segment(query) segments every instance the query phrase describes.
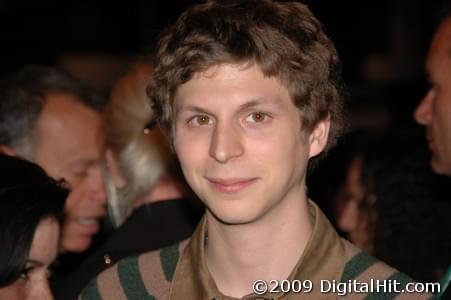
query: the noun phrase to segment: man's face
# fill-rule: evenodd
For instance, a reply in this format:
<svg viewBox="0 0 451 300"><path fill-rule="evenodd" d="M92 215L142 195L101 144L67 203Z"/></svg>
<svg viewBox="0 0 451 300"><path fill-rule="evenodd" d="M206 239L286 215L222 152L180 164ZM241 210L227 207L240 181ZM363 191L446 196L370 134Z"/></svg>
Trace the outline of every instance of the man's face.
<svg viewBox="0 0 451 300"><path fill-rule="evenodd" d="M435 35L431 45L426 63L426 69L431 85L431 87L416 109L414 116L415 120L426 127L429 146L432 152L432 160L431 164L434 171L438 173L451 175L451 18L448 19L442 23Z"/></svg>
<svg viewBox="0 0 451 300"><path fill-rule="evenodd" d="M324 138L318 143L312 139L313 135L302 131L299 111L292 101L287 89L279 83L277 79L265 77L257 65L246 67L228 64L211 68L195 77L178 88L175 97L176 112L174 145L187 181L207 207L207 213L224 224L244 224L256 221L281 207L288 207L295 202L302 202L305 197L305 175L308 159L322 151L327 138ZM326 120L313 131L327 136L328 124Z"/></svg>
<svg viewBox="0 0 451 300"><path fill-rule="evenodd" d="M106 200L101 174L101 159L103 152L103 136L101 116L96 112L80 103L74 96L67 93L49 93L46 103L36 125L36 133L38 137L38 142L34 161L45 169L48 174L57 179L63 179L71 186L71 192L66 202L66 217L62 232L62 238L61 245L62 251L82 252L90 246L92 236L99 231L99 219L104 216Z"/></svg>

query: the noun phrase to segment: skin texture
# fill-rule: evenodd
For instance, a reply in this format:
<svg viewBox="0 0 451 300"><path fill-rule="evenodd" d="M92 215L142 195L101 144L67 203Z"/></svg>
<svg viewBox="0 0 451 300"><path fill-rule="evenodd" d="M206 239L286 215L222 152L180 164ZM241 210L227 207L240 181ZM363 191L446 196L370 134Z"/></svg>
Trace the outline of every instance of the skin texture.
<svg viewBox="0 0 451 300"><path fill-rule="evenodd" d="M338 225L340 229L344 231L349 233L351 240L351 233L356 227L358 221L359 209L359 202L363 200L364 193L363 189L360 183L361 165L361 159L356 159L351 162L348 170L346 179L344 187L343 199L344 203L338 218Z"/></svg>
<svg viewBox="0 0 451 300"><path fill-rule="evenodd" d="M426 71L430 81L431 86L427 93L423 98L416 109L414 115L415 120L420 124L426 126L427 137L432 155L431 165L434 171L440 174L444 174L451 175L451 76L451 17L448 17L439 27L432 41L426 63Z"/></svg>
<svg viewBox="0 0 451 300"><path fill-rule="evenodd" d="M62 93L50 93L43 110L37 122L36 131L39 141L35 157L35 162L44 168L49 175L57 179L64 179L70 186L71 192L66 202L65 212L66 216L62 232L61 251L82 252L90 246L92 237L99 229L99 219L105 215L106 196L103 187L101 173L101 161L103 150L103 134L101 116L96 112L80 103L73 95Z"/></svg>
<svg viewBox="0 0 451 300"><path fill-rule="evenodd" d="M187 181L206 206L209 236L207 248L207 264L219 289L229 296L241 296L250 292L252 280L270 275L274 278L286 278L305 247L311 232L306 202L305 175L309 158L319 154L327 141L329 121L320 122L311 134L302 131L299 110L293 103L287 89L275 78L265 77L257 65L236 65L224 64L207 70L179 87L175 96L176 113L174 145ZM287 245L282 256L276 244ZM238 279L235 270L241 270ZM273 257L270 263L268 257Z"/></svg>
<svg viewBox="0 0 451 300"><path fill-rule="evenodd" d="M42 220L35 232L28 260L25 267L26 271L24 272L23 276L10 285L0 289L0 299L17 300L44 300L53 299L48 282L49 273L48 269L54 260L58 252L59 226L55 219L48 219Z"/></svg>
<svg viewBox="0 0 451 300"><path fill-rule="evenodd" d="M371 248L369 222L369 212L362 208L366 206L361 202L365 201L365 189L361 182L362 164L361 159L357 158L351 162L348 171L346 181L344 187L344 197L343 201L344 203L339 214L337 224L340 230L347 233L350 241L361 249L371 253Z"/></svg>

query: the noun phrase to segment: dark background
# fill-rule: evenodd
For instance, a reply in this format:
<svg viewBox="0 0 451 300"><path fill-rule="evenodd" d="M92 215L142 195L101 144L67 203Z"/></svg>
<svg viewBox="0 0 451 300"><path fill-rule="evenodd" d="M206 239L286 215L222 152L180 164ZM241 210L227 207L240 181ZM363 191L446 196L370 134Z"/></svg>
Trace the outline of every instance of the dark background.
<svg viewBox="0 0 451 300"><path fill-rule="evenodd" d="M0 0L0 76L5 76L11 71L25 64L38 63L61 65L83 80L104 90L108 89L123 71L129 59L154 47L157 34L163 27L173 22L180 13L191 4L199 1L178 0L152 1L50 1ZM330 1L322 0L305 1L320 20L335 43L343 62L343 75L348 86L349 96L347 102L351 126L355 128L368 128L393 126L402 127L414 126L411 116L414 107L426 89L423 73L423 65L433 26L433 17L441 1L411 0Z"/></svg>
<svg viewBox="0 0 451 300"><path fill-rule="evenodd" d="M370 136L372 132L397 129L419 132L418 138L424 140L423 129L414 123L412 115L415 107L427 89L423 67L435 23L434 19L442 1L420 0L369 0L365 1L329 0L305 0L314 14L321 20L327 33L335 43L343 63L343 74L348 92L346 103L350 130L361 131ZM201 1L179 0L80 1L21 0L0 0L0 78L25 64L52 64L61 66L83 81L107 93L113 84L126 69L131 60L151 51L155 45L158 32L164 27L176 20L180 13L190 5ZM333 219L335 207L330 205L345 177L346 165L351 157L345 138L328 156L325 163L320 163L308 179L309 195L318 202L325 212Z"/></svg>

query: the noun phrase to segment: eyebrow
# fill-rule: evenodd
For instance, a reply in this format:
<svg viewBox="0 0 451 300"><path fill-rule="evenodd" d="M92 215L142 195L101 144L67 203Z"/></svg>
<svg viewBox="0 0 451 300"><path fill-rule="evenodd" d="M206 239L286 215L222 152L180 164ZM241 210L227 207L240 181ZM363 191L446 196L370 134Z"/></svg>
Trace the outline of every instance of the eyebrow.
<svg viewBox="0 0 451 300"><path fill-rule="evenodd" d="M32 259L28 259L26 262L38 267L43 267L45 264L43 262L36 260Z"/></svg>
<svg viewBox="0 0 451 300"><path fill-rule="evenodd" d="M264 104L266 104L278 107L281 105L279 105L280 101L273 101L267 98L257 98L240 105L238 110L241 111L253 108L254 107ZM176 110L176 114L177 114L182 111L205 113L213 115L214 114L208 111L208 110L195 105L188 105L184 106L182 105L181 107Z"/></svg>
<svg viewBox="0 0 451 300"><path fill-rule="evenodd" d="M90 158L91 159L86 159L82 160L82 163L87 167L89 167L97 165L100 163L100 159L96 159Z"/></svg>
<svg viewBox="0 0 451 300"><path fill-rule="evenodd" d="M262 105L265 104L278 107L280 106L280 101L275 101L268 98L257 98L245 103L240 106L240 110L244 110L252 108L256 106Z"/></svg>
<svg viewBox="0 0 451 300"><path fill-rule="evenodd" d="M176 115L177 115L182 111L188 112L203 113L212 114L212 113L205 109L195 105L182 105L182 106L176 109Z"/></svg>

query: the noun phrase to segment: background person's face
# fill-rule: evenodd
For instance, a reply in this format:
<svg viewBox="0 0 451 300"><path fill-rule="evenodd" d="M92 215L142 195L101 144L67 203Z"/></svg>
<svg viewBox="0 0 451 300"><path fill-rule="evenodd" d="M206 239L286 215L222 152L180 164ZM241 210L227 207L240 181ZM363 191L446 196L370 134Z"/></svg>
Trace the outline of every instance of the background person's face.
<svg viewBox="0 0 451 300"><path fill-rule="evenodd" d="M349 240L358 247L368 252L371 252L372 243L371 240L370 224L371 220L369 208L367 201L365 188L362 184L361 180L362 172L362 162L360 158L356 158L351 163L348 170L346 180L343 188L342 195L343 199L338 199L343 202L337 217L337 225L341 231L345 232Z"/></svg>
<svg viewBox="0 0 451 300"><path fill-rule="evenodd" d="M35 232L30 251L29 257L27 261L23 275L13 283L3 288L0 288L0 299L15 300L44 300L53 299L48 282L49 273L48 269L56 257L58 250L59 226L55 219L48 219L41 221Z"/></svg>
<svg viewBox="0 0 451 300"><path fill-rule="evenodd" d="M451 175L451 18L448 18L439 28L432 42L426 64L426 70L430 81L431 87L418 106L414 115L416 121L426 127L429 146L432 153L432 160L431 164L434 171L438 173Z"/></svg>
<svg viewBox="0 0 451 300"><path fill-rule="evenodd" d="M364 188L360 182L361 172L361 160L357 158L352 161L350 165L346 176L346 180L342 189L339 200L341 205L338 213L337 224L341 231L348 233L351 240L353 240L352 235L356 230L359 219L360 210L359 207L361 201L363 201L364 193Z"/></svg>
<svg viewBox="0 0 451 300"><path fill-rule="evenodd" d="M65 179L72 189L66 202L65 212L66 216L62 232L61 251L71 251L78 252L86 250L90 246L92 237L99 229L99 219L104 216L106 200L101 174L101 160L103 153L103 133L101 116L93 110L79 103L72 95L63 93L49 94L43 110L38 120L36 133L39 140L35 157L35 162L43 167L49 175L57 179Z"/></svg>
<svg viewBox="0 0 451 300"><path fill-rule="evenodd" d="M308 158L320 152L322 147L312 147L309 134L304 134L301 129L301 121L299 111L292 101L287 89L274 78L266 78L257 65L246 68L234 65L222 65L210 69L180 86L175 97L177 111L174 144L178 156L185 176L189 184L208 208L208 213L224 224L246 224L259 220L270 213L285 212L284 208L290 207L291 211L303 203L302 199L305 195L305 175Z"/></svg>

